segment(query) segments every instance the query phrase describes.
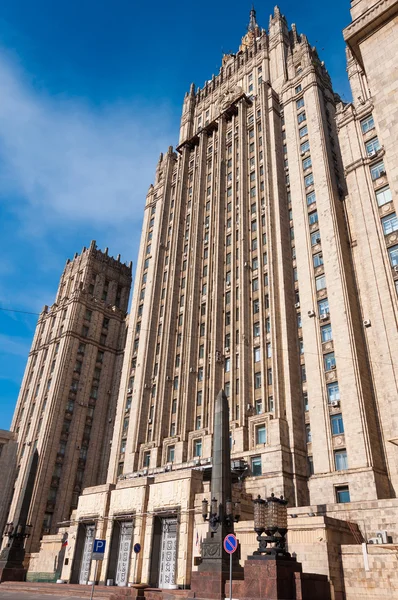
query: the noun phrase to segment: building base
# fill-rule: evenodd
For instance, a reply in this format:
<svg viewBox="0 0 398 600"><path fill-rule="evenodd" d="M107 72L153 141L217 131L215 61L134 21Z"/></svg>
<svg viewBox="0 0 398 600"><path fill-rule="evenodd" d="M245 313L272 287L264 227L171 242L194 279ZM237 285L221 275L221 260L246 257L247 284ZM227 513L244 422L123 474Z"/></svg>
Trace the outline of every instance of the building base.
<svg viewBox="0 0 398 600"><path fill-rule="evenodd" d="M258 556L251 556L244 564L244 581L232 581L232 597L242 600L330 600L331 596L329 580L326 576L315 574L302 574L302 564L293 558ZM225 587L225 597L229 597L229 581Z"/></svg>
<svg viewBox="0 0 398 600"><path fill-rule="evenodd" d="M5 566L3 567L0 563L0 583L8 581L22 582L26 581L26 576L27 570L23 568L19 567L11 567Z"/></svg>

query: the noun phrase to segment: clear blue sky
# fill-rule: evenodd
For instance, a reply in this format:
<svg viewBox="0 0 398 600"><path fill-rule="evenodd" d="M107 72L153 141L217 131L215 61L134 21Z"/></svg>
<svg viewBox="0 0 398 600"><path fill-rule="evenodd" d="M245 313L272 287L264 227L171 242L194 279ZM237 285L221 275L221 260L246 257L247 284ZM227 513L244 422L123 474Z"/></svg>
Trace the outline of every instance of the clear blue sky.
<svg viewBox="0 0 398 600"><path fill-rule="evenodd" d="M66 259L95 238L100 248L108 246L111 254L122 253L122 260L136 260L145 195L152 178L159 153L177 142L182 99L192 80L199 86L219 69L223 52L236 51L248 21L250 2L231 0L166 3L154 0L150 3L127 0L2 0L0 17L0 308L35 312L54 301L58 281ZM329 71L336 91L346 100L350 99L341 29L350 22L348 0L336 0L333 5L306 0L299 3L287 0L279 5L281 11L317 48ZM36 316L0 310L0 428L9 428L36 322ZM267 29L273 4L261 2L255 5L259 25Z"/></svg>

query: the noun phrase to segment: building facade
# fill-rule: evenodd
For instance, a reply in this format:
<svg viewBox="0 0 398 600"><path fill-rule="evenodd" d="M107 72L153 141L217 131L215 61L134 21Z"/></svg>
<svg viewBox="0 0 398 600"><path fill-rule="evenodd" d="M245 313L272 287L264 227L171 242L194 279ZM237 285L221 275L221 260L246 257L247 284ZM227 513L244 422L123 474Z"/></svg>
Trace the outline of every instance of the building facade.
<svg viewBox="0 0 398 600"><path fill-rule="evenodd" d="M267 33L258 26L254 9L238 52L224 56L220 73L198 90L193 84L183 101L179 145L160 157L147 199L106 486L85 489L70 523L71 559L62 576L74 582L86 583L92 577L91 552L93 536L107 538L108 548L100 579L113 578L118 585L126 585L136 567L140 580L161 587L189 584L193 557L201 552L197 540L203 529L195 515L201 497L210 495L206 473L211 466L214 401L221 387L229 398L231 453L237 473L244 474L244 485L236 486L235 493L245 500L249 494L284 494L292 506L349 506L394 496L393 485L372 371L367 329L360 297L347 210L347 189L336 124L336 108L342 103L333 90L327 70L308 40L275 8ZM142 550L133 568L132 543L141 542ZM251 519L248 502L246 518Z"/></svg>
<svg viewBox="0 0 398 600"><path fill-rule="evenodd" d="M397 368L396 354L398 343L397 323L398 309L398 220L396 213L398 190L398 157L396 143L398 136L398 61L398 1L360 1L351 3L352 22L344 31L347 48L348 73L354 102L338 108L337 122L347 185L346 207L350 241L365 333L368 362L382 443L383 461L388 472L392 495L397 495L398 477L398 435Z"/></svg>
<svg viewBox="0 0 398 600"><path fill-rule="evenodd" d="M29 521L33 524L32 536L27 540L26 549L31 552L39 549L42 534L57 532L59 523L69 518L71 512L77 505L79 495L84 487L106 482L106 467L109 456L126 331L126 315L131 283L131 264L127 266L108 256L107 251L101 252L93 241L89 247L67 262L61 278L55 302L50 308L45 306L38 321L11 428L18 442L17 475L14 494L8 518L11 522L19 499L30 455L37 447L39 454L39 463L31 505Z"/></svg>

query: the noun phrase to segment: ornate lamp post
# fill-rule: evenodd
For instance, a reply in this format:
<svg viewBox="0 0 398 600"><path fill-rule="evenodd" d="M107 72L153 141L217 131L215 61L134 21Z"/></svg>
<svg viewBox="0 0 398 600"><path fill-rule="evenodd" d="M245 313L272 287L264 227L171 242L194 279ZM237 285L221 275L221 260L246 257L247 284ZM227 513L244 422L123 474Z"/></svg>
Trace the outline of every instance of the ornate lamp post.
<svg viewBox="0 0 398 600"><path fill-rule="evenodd" d="M223 519L220 516L219 506L216 498L213 497L210 506L210 515L208 511L208 503L207 499L202 499L202 516L204 521L208 521L211 531L215 533ZM235 501L234 503L228 498L225 503L225 508L222 512L224 515L224 522L229 528L234 521L236 523L240 520L241 510L240 501Z"/></svg>
<svg viewBox="0 0 398 600"><path fill-rule="evenodd" d="M30 537L33 526L30 524L22 525L20 524L14 527L14 523L11 522L6 524L4 531L4 536L7 536L9 539L9 545L11 545L11 540L15 539L18 540L23 540Z"/></svg>
<svg viewBox="0 0 398 600"><path fill-rule="evenodd" d="M260 495L254 501L254 529L257 534L257 540L259 543L258 549L253 553L256 555L291 557L285 548L286 544L287 522L287 502L282 495L279 499L272 494L266 500L262 499Z"/></svg>

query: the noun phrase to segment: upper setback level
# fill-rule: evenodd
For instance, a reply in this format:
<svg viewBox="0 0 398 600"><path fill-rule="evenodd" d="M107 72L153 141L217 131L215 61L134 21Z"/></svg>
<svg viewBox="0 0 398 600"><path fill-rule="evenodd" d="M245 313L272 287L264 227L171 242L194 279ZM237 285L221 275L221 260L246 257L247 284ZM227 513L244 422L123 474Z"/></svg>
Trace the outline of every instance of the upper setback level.
<svg viewBox="0 0 398 600"><path fill-rule="evenodd" d="M281 102L286 91L300 78L309 67L315 67L323 88L328 90L333 100L334 96L329 76L323 62L319 59L316 49L310 46L305 35L297 33L295 24L289 31L286 19L280 12L279 8L275 6L274 15L270 17L268 34L257 26L255 12L252 8L247 34L242 39L238 53L224 55L219 74L206 82L204 86L196 90L193 83L184 99L178 150L186 143L193 144L197 143L197 136L204 127L210 130L217 126L217 120L225 111L231 112L231 104L236 103L244 97L256 97L263 82L270 86L276 94L280 94Z"/></svg>

